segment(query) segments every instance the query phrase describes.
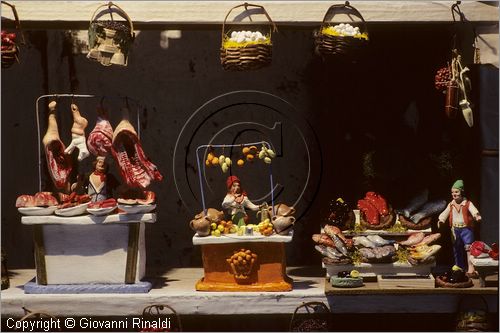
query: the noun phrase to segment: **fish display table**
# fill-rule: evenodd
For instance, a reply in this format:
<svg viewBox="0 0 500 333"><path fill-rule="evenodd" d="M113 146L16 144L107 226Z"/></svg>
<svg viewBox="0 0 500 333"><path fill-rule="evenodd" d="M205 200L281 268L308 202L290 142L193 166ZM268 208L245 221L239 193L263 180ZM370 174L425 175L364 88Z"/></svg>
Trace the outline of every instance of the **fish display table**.
<svg viewBox="0 0 500 333"><path fill-rule="evenodd" d="M25 286L25 293L127 293L148 292L151 287L151 283L145 283L140 281L145 275L146 256L145 251L145 223L153 223L157 220L155 212L145 214L115 214L103 216L84 215L72 217L48 216L23 216L21 222L26 225L32 225L34 230L34 238L36 273L36 282L32 281Z"/></svg>
<svg viewBox="0 0 500 333"><path fill-rule="evenodd" d="M292 241L292 236L271 235L266 237L261 235L241 236L231 234L218 237L213 236L201 237L194 235L193 240L193 245L201 245L204 275L196 284L196 291L292 291L292 280L286 275L286 264L285 243Z"/></svg>
<svg viewBox="0 0 500 333"><path fill-rule="evenodd" d="M480 286L485 288L486 284L485 279L487 275L499 274L498 273L498 271L499 261L488 257L489 258L476 258L472 257L471 262L478 273L479 275Z"/></svg>

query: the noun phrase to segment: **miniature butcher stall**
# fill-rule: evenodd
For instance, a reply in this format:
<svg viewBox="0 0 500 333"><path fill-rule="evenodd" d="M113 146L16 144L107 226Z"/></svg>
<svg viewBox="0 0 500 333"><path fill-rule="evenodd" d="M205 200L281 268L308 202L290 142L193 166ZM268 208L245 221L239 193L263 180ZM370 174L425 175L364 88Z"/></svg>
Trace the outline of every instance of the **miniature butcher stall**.
<svg viewBox="0 0 500 333"><path fill-rule="evenodd" d="M122 118L114 130L102 102L97 106L96 123L87 140L85 130L88 124L89 113L79 109L74 98L94 98L94 95L60 95L43 95L37 99L36 108L39 150L39 192L33 195L23 194L16 199L16 209L24 216L20 219L23 225L33 225L36 273L36 281L27 282L24 289L25 293L145 293L151 289L151 282L140 282L145 274L146 263L145 244L145 225L156 221L156 206L155 193L144 189L154 180L159 181L163 178L156 167L145 155L137 133L129 120L129 99L125 99L125 105L122 109ZM72 114L71 141L67 148L63 142L66 136L58 131L65 119L61 113L64 109L63 97L71 97L70 109ZM55 99L48 104L48 116L46 134L41 138L39 102L48 97ZM53 186L45 184L52 192L42 191L42 147L45 153L46 166ZM113 155L123 179L121 184L108 169L107 155ZM90 171L81 172L89 167L84 161L90 154L95 155ZM75 169L80 171L77 176L72 175Z"/></svg>

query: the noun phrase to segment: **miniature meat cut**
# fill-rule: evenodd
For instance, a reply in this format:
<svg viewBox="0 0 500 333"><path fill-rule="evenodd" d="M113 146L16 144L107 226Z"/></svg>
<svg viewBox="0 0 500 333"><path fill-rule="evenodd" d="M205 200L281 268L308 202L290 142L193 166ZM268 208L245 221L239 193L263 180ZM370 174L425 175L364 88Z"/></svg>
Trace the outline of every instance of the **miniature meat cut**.
<svg viewBox="0 0 500 333"><path fill-rule="evenodd" d="M376 225L380 224L380 219L379 214L377 209L372 203L365 199L360 199L362 200L358 200L358 207L363 214L365 215L366 219L369 224Z"/></svg>
<svg viewBox="0 0 500 333"><path fill-rule="evenodd" d="M128 115L124 117L115 130L112 143L112 150L113 156L119 166L122 177L128 186L146 188L154 180L161 181L163 178L157 168L145 155L138 137L135 130L128 120Z"/></svg>
<svg viewBox="0 0 500 333"><path fill-rule="evenodd" d="M56 102L52 101L49 105L49 110L48 125L46 133L43 138L42 141L45 151L48 169L55 186L59 189L63 189L67 184L68 179L72 169L72 166L70 157L64 153L65 147L59 137L58 128L56 117Z"/></svg>
<svg viewBox="0 0 500 333"><path fill-rule="evenodd" d="M85 129L88 123L87 119L81 116L78 108L75 104L71 104L71 109L73 116L73 124L71 130L72 136L72 140L69 146L65 150L65 154L71 154L76 147L79 151L77 161L81 161L90 155L86 145L85 134Z"/></svg>
<svg viewBox="0 0 500 333"><path fill-rule="evenodd" d="M58 203L57 199L53 196L52 196L51 192L39 192L34 195L34 198L35 206L41 207L42 206L53 206L58 205Z"/></svg>
<svg viewBox="0 0 500 333"><path fill-rule="evenodd" d="M104 114L104 111L98 111L99 114L97 118L96 124L94 128L88 137L87 144L89 150L93 155L98 156L105 156L111 151L113 135L113 130L111 125L109 121Z"/></svg>
<svg viewBox="0 0 500 333"><path fill-rule="evenodd" d="M145 197L144 199L137 199L137 203L142 205L153 204L155 201L155 193L152 191L144 191Z"/></svg>
<svg viewBox="0 0 500 333"><path fill-rule="evenodd" d="M18 197L17 197L15 206L17 207L15 208L26 207L33 207L37 206L35 204L34 196L30 195L22 195Z"/></svg>

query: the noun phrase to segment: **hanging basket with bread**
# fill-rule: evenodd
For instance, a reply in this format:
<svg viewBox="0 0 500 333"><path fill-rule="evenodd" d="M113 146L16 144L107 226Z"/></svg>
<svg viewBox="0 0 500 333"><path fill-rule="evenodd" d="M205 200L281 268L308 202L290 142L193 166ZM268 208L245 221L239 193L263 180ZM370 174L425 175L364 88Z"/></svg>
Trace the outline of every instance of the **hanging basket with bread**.
<svg viewBox="0 0 500 333"><path fill-rule="evenodd" d="M360 12L346 1L345 4L332 5L326 12L319 30L315 31L315 52L323 58L334 57L344 57L352 59L357 59L365 52L369 40L367 27L364 19ZM352 20L351 16L359 17L360 21L355 22L334 24L332 21L333 17L340 14L346 15Z"/></svg>
<svg viewBox="0 0 500 333"><path fill-rule="evenodd" d="M133 44L135 36L132 21L125 11L115 4L111 2L99 6L92 15L88 31L89 41L89 51L87 58L97 61L105 66L116 65L123 66L127 66L129 52ZM97 19L106 14L109 14L111 19L107 20ZM113 12L125 20L118 21L113 18Z"/></svg>
<svg viewBox="0 0 500 333"><path fill-rule="evenodd" d="M268 14L264 7L259 5L245 3L237 6L230 9L225 18L222 27L222 41L220 57L221 63L225 70L241 71L258 69L270 65L272 58L272 33L277 31L277 27ZM227 20L231 12L235 9L240 7L245 7L245 11L249 12L249 18L251 14L248 7L253 7L260 9L261 13L265 15L269 22L265 26L252 24L247 26L233 24L228 26Z"/></svg>
<svg viewBox="0 0 500 333"><path fill-rule="evenodd" d="M20 44L24 45L25 42L23 32L22 32L19 19L15 6L5 1L1 1L2 4L10 7L13 13L16 32L11 32L2 29L1 34L1 58L2 68L7 68L11 67L15 62L19 63L19 55L18 36L20 36ZM2 16L2 25L4 25L4 19Z"/></svg>

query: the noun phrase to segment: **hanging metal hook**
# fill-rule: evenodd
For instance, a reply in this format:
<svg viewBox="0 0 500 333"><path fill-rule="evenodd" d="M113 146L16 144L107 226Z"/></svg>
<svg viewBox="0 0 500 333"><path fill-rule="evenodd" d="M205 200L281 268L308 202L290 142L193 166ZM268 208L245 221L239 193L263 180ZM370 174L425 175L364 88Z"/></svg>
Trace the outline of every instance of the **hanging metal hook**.
<svg viewBox="0 0 500 333"><path fill-rule="evenodd" d="M457 13L460 19L460 22L464 22L466 21L465 16L461 10L460 7L461 1L456 1L456 3L452 5L451 10L454 23L455 22L457 21L455 17L455 13Z"/></svg>

